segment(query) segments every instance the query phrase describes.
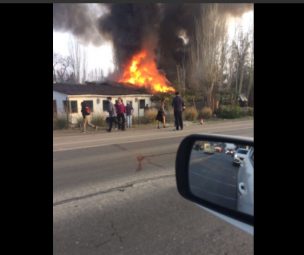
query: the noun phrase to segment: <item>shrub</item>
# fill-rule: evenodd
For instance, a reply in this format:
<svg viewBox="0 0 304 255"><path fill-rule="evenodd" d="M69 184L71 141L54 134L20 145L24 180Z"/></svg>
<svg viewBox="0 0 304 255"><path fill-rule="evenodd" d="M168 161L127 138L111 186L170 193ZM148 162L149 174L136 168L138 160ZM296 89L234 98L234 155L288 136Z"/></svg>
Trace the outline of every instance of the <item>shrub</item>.
<svg viewBox="0 0 304 255"><path fill-rule="evenodd" d="M212 109L209 107L203 107L200 112L199 114L199 118L208 119L212 117Z"/></svg>
<svg viewBox="0 0 304 255"><path fill-rule="evenodd" d="M67 128L67 118L65 117L56 117L58 118L53 118L53 129L62 129Z"/></svg>
<svg viewBox="0 0 304 255"><path fill-rule="evenodd" d="M133 117L133 123L132 121L133 125L135 125L148 124L149 122L149 121L145 116L142 116L138 117Z"/></svg>
<svg viewBox="0 0 304 255"><path fill-rule="evenodd" d="M253 108L251 107L242 107L241 110L241 116L253 116Z"/></svg>
<svg viewBox="0 0 304 255"><path fill-rule="evenodd" d="M105 126L106 126L106 122L104 118L101 116L93 116L92 119L91 123L100 127Z"/></svg>
<svg viewBox="0 0 304 255"><path fill-rule="evenodd" d="M144 122L147 123L152 123L154 122L158 112L159 111L155 108L152 108L148 109L146 112L145 110L144 117Z"/></svg>
<svg viewBox="0 0 304 255"><path fill-rule="evenodd" d="M196 108L194 107L188 107L190 108L186 108L184 112L184 114L185 120L192 121L196 120L198 115L198 112Z"/></svg>
<svg viewBox="0 0 304 255"><path fill-rule="evenodd" d="M223 105L222 107L221 105L217 112L218 116L218 117L223 118L231 119L236 118L238 118L244 115L244 110L242 113L242 108L240 106L234 105Z"/></svg>
<svg viewBox="0 0 304 255"><path fill-rule="evenodd" d="M94 116L93 114L91 121L91 122L93 125L97 125L99 127L103 127L107 126L107 124L105 118L106 117L100 116ZM82 128L83 122L83 117L78 117L77 120L77 124L75 125L74 126L78 128Z"/></svg>
<svg viewBox="0 0 304 255"><path fill-rule="evenodd" d="M174 123L174 111L172 107L170 107L166 112L166 123Z"/></svg>
<svg viewBox="0 0 304 255"><path fill-rule="evenodd" d="M253 107L247 107L247 115L249 116L253 116L254 112Z"/></svg>
<svg viewBox="0 0 304 255"><path fill-rule="evenodd" d="M157 115L158 110L155 108L150 108L144 112L144 116L143 117L139 117L139 122L142 124L154 123L152 122L154 122ZM137 122L138 120L138 119L136 120Z"/></svg>

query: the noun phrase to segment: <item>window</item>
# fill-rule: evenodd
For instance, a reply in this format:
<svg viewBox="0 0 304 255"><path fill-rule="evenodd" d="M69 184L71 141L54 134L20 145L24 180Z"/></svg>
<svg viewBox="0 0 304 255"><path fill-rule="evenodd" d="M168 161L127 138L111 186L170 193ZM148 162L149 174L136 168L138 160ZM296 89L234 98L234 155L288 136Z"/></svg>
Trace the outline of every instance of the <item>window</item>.
<svg viewBox="0 0 304 255"><path fill-rule="evenodd" d="M56 100L53 100L53 116L57 116L57 107Z"/></svg>
<svg viewBox="0 0 304 255"><path fill-rule="evenodd" d="M67 101L65 100L63 100L63 107L65 112L67 113L68 112L68 108Z"/></svg>
<svg viewBox="0 0 304 255"><path fill-rule="evenodd" d="M68 111L72 113L77 113L78 111L77 101L73 100L74 101L70 101L63 100L63 104L64 110L67 114ZM69 101L69 105L68 104Z"/></svg>
<svg viewBox="0 0 304 255"><path fill-rule="evenodd" d="M103 109L104 113L106 111L108 111L109 101L107 100L103 100Z"/></svg>
<svg viewBox="0 0 304 255"><path fill-rule="evenodd" d="M140 109L144 109L145 107L145 101L146 100L142 99L140 101Z"/></svg>
<svg viewBox="0 0 304 255"><path fill-rule="evenodd" d="M74 101L70 101L71 111L71 113L78 113L78 108L77 101L73 100Z"/></svg>
<svg viewBox="0 0 304 255"><path fill-rule="evenodd" d="M88 107L89 105L89 107L92 113L94 111L93 108L93 101L91 100L84 100L84 102L85 102Z"/></svg>

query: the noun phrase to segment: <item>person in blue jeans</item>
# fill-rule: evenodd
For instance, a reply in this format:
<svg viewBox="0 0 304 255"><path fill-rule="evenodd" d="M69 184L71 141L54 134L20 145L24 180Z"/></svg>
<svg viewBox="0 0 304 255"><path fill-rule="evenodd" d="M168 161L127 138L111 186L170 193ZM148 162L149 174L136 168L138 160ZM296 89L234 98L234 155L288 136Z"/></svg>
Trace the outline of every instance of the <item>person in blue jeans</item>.
<svg viewBox="0 0 304 255"><path fill-rule="evenodd" d="M114 122L115 124L117 115L116 113L116 109L113 103L112 102L112 98L110 97L106 98L108 99L108 105L109 121L109 128L106 130L109 132L111 132L113 123Z"/></svg>
<svg viewBox="0 0 304 255"><path fill-rule="evenodd" d="M132 117L134 109L133 108L131 103L129 101L126 106L126 112L127 124L127 128L131 128L132 126Z"/></svg>

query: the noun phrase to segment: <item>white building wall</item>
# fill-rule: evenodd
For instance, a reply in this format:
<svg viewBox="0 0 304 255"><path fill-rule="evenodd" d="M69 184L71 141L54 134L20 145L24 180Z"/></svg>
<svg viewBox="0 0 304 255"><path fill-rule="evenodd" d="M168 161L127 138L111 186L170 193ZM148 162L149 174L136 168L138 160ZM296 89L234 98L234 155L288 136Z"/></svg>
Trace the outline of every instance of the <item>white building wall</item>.
<svg viewBox="0 0 304 255"><path fill-rule="evenodd" d="M142 109L139 108L140 100L145 100L145 105L151 106L151 95L129 95L125 96L120 96L126 106L127 102L132 101L132 105L134 110L133 115L135 117L140 116L144 116L144 111L143 107ZM116 99L117 100L119 96L112 96L112 102L114 103Z"/></svg>
<svg viewBox="0 0 304 255"><path fill-rule="evenodd" d="M91 114L92 117L97 116L101 116L105 118L106 114L107 113L103 112L103 104L102 100L105 100L103 96L91 95L68 95L69 101L77 101L77 113L70 113L70 119L71 123L77 123L78 119L82 119L81 106L81 102L84 101L93 101L93 108Z"/></svg>
<svg viewBox="0 0 304 255"><path fill-rule="evenodd" d="M56 92L58 91L53 91L53 100L56 100L57 112L58 115L61 115L65 113L64 108L63 101L66 100L67 95L62 93Z"/></svg>
<svg viewBox="0 0 304 255"><path fill-rule="evenodd" d="M92 117L97 116L101 116L105 119L108 115L108 112L104 111L103 106L103 100L107 100L107 97L111 96L113 104L119 97L121 97L125 106L131 100L134 111L133 116L135 117L144 115L144 109L138 109L140 100L145 99L145 105L151 106L151 95L114 95L116 96L110 95L67 95L54 91L53 92L53 100L56 100L57 108L57 116L66 116L66 111L65 113L63 101L68 99L70 101L77 101L77 113L70 113L69 117L70 123L76 124L79 118L82 118L81 109L81 102L85 100L93 100L93 106Z"/></svg>

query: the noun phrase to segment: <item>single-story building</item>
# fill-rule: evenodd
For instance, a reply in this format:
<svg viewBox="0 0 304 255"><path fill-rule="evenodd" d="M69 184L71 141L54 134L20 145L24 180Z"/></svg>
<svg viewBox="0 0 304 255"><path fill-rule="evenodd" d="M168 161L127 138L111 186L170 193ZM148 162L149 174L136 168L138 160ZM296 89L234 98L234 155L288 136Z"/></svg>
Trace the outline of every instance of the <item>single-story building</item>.
<svg viewBox="0 0 304 255"><path fill-rule="evenodd" d="M53 116L58 117L63 116L68 117L71 124L76 124L79 118L82 118L81 111L81 102L84 101L88 103L91 109L92 117L96 116L100 116L104 118L108 117L107 108L107 97L111 96L113 104L120 97L121 97L125 106L129 101L132 105L134 110L133 116L144 116L144 109L146 105L151 106L151 95L145 88L138 88L131 85L112 82L104 82L102 83L70 84L60 83L53 84Z"/></svg>

